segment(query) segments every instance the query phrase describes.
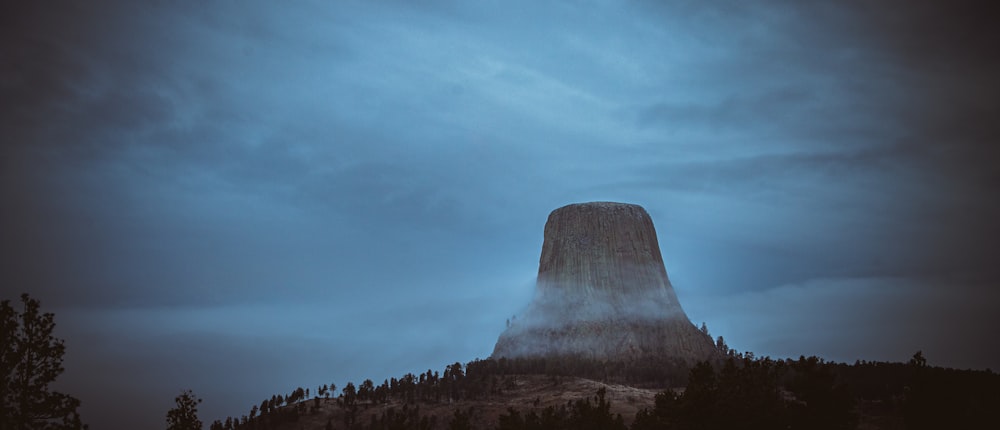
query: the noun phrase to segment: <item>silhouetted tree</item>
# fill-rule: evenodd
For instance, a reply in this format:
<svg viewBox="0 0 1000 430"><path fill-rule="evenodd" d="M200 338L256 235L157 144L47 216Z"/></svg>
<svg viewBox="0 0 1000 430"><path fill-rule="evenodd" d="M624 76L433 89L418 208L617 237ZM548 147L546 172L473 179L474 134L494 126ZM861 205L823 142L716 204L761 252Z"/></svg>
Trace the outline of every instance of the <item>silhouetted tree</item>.
<svg viewBox="0 0 1000 430"><path fill-rule="evenodd" d="M306 392L302 387L298 387L285 399L288 404L296 403L306 398Z"/></svg>
<svg viewBox="0 0 1000 430"><path fill-rule="evenodd" d="M49 390L48 386L64 370L62 363L65 347L62 339L56 339L52 334L55 325L53 313L40 313L38 301L30 298L28 294L21 294L22 312L18 313L7 300L0 302L0 373L0 429L76 429L85 428L77 412L80 402L71 396Z"/></svg>
<svg viewBox="0 0 1000 430"><path fill-rule="evenodd" d="M346 386L343 388L342 393L343 401L345 406L350 406L354 404L357 398L357 393L356 388L352 382L348 382Z"/></svg>
<svg viewBox="0 0 1000 430"><path fill-rule="evenodd" d="M726 343L725 342L723 336L719 335L716 341L716 348L721 354L725 355L729 355L730 351L730 349Z"/></svg>
<svg viewBox="0 0 1000 430"><path fill-rule="evenodd" d="M168 411L167 416L168 430L201 430L203 424L198 417L197 405L201 403L202 399L196 397L191 390L186 390L175 398L176 406Z"/></svg>
<svg viewBox="0 0 1000 430"><path fill-rule="evenodd" d="M357 388L357 396L358 400L367 402L373 400L374 392L375 388L372 379L367 379Z"/></svg>

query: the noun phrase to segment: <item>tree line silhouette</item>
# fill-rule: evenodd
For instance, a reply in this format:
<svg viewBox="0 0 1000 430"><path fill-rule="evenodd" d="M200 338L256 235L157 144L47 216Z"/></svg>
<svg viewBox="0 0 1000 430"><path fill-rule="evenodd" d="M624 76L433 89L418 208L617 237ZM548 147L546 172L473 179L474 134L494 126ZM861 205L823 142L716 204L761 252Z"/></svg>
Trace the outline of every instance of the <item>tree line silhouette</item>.
<svg viewBox="0 0 1000 430"><path fill-rule="evenodd" d="M519 408L511 407L498 418L497 430L530 429L730 429L736 427L770 429L854 429L860 421L879 423L884 428L974 428L1000 411L1000 376L990 371L959 370L928 366L920 351L908 363L858 362L852 365L829 362L815 356L781 360L754 357L752 353L734 353L722 359L697 363L687 371L683 390L666 390L656 395L654 407L639 411L629 428L620 415L612 414L604 389L598 390L593 397L570 401L560 406L537 407L537 403ZM440 427L436 416L422 414L421 405L493 399L514 388L518 376L541 375L552 377L599 375L606 381L637 378L648 370L643 366L632 368L622 363L598 363L569 356L550 359L487 359L447 365L442 373L431 371L389 379L376 386L370 379L357 386L349 382L334 399L342 412L338 421L328 420L326 429L427 429ZM253 408L250 415L213 423L212 430L269 429L296 422L301 415L318 412L320 396L329 399L331 385L325 389L321 385L312 401L301 397L301 387L288 396L273 396L277 407ZM458 406L446 424L449 429L470 429L476 411ZM389 407L362 420L362 412L375 405L386 405L392 401L401 407Z"/></svg>

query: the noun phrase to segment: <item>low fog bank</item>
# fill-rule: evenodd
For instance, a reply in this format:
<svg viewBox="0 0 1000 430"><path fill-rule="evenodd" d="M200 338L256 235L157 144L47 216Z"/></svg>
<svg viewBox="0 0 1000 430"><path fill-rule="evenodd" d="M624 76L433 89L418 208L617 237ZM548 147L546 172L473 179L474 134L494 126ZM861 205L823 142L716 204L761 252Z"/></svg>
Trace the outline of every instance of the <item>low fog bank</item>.
<svg viewBox="0 0 1000 430"><path fill-rule="evenodd" d="M540 280L534 299L524 311L508 320L507 327L498 340L492 356L521 357L571 355L595 359L622 357L703 356L712 343L711 339L696 329L680 306L672 289L663 283L610 291L594 288L590 285L554 285Z"/></svg>
<svg viewBox="0 0 1000 430"><path fill-rule="evenodd" d="M677 319L645 320L610 320L590 321L546 327L513 327L500 336L493 354L493 358L540 357L551 357L570 356L598 360L632 361L642 359L681 358L693 363L697 360L706 359L714 354L713 344L710 338L695 328L689 321Z"/></svg>
<svg viewBox="0 0 1000 430"><path fill-rule="evenodd" d="M508 331L543 329L560 329L568 325L597 322L644 323L668 320L688 320L673 294L664 288L623 293L595 290L591 289L585 294L576 293L580 290L572 287L564 288L539 288L533 300L523 312L512 317L508 326Z"/></svg>

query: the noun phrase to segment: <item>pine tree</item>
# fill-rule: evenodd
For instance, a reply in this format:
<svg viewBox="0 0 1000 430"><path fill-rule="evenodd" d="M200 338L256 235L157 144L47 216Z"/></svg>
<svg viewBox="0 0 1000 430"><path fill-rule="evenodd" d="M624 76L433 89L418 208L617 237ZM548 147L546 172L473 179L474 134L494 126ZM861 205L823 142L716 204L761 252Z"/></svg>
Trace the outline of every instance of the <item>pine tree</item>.
<svg viewBox="0 0 1000 430"><path fill-rule="evenodd" d="M728 346L725 342L723 336L719 335L716 341L716 348L721 354L725 355L729 355L730 350Z"/></svg>
<svg viewBox="0 0 1000 430"><path fill-rule="evenodd" d="M202 423L198 417L197 412L197 405L201 403L202 399L196 397L191 390L186 390L175 398L176 406L168 411L167 416L168 430L202 430Z"/></svg>
<svg viewBox="0 0 1000 430"><path fill-rule="evenodd" d="M0 303L0 400L0 429L85 429L77 412L80 402L71 396L49 390L48 386L64 371L62 364L65 347L62 339L56 339L52 334L55 325L53 313L40 313L39 301L30 298L28 294L21 294L23 311L19 314L6 299Z"/></svg>

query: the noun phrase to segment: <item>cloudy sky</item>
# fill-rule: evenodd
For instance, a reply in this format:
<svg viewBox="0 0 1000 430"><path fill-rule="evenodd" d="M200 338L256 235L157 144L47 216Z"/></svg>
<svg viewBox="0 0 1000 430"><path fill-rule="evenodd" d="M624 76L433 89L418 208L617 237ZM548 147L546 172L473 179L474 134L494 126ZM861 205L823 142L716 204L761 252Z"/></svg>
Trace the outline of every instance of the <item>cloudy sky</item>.
<svg viewBox="0 0 1000 430"><path fill-rule="evenodd" d="M232 1L64 2L42 6L4 5L0 13L0 282L3 300L27 291L57 316L57 335L67 340L66 370L56 387L83 400L83 419L96 429L157 428L182 388L203 396L202 420L245 414L253 403L301 386L385 378L488 356L506 318L524 308L532 296L545 219L551 210L576 201L609 200L642 204L654 219L669 275L690 318L741 350L781 357L816 354L834 360L906 360L918 349L935 365L1000 369L998 286L1000 89L996 13L975 2L882 1L878 2L525 2L240 2Z"/></svg>

